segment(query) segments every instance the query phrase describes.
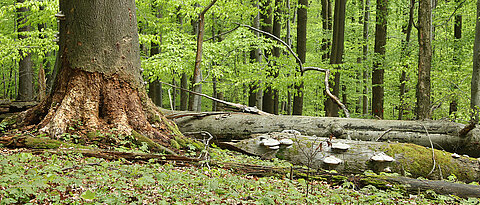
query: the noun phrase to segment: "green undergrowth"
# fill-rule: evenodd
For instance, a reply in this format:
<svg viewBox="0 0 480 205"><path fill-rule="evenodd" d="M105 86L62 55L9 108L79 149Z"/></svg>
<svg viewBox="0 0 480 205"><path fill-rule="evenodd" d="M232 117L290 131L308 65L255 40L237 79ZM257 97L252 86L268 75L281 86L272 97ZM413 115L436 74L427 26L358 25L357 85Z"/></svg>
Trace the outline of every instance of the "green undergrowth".
<svg viewBox="0 0 480 205"><path fill-rule="evenodd" d="M453 197L435 196L431 199L427 199L425 195L405 195L397 191L383 191L370 186L357 190L352 183L346 182L340 186L332 186L323 181L311 181L309 186L310 194L306 195L306 181L302 179L295 180L279 177L268 177L262 178L234 173L233 171L220 168L194 167L176 167L171 164L160 164L153 161L141 163L134 163L123 160L110 161L97 158L85 157L79 154L68 154L58 155L46 153L40 155L4 149L0 151L0 204L149 204L153 203L158 204L411 204L474 203L475 201L460 200ZM228 162L244 162L255 163L262 162L258 158L245 156L217 149L209 149L213 160ZM275 161L264 162L270 165L290 166L284 162Z"/></svg>

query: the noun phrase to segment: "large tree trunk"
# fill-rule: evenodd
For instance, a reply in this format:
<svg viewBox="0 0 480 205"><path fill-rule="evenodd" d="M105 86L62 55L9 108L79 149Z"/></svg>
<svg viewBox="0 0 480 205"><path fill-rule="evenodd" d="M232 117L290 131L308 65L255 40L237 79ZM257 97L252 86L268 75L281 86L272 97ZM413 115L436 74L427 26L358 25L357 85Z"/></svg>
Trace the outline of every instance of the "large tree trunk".
<svg viewBox="0 0 480 205"><path fill-rule="evenodd" d="M256 134L248 139L242 140L239 142L224 142L228 145L238 149L243 152L253 155L268 159L275 157L288 160L294 164L301 165L316 169L333 169L343 173L351 173L360 174L368 170L372 170L376 172L394 172L404 174L408 173L415 177L421 177L433 179L440 179L444 176L456 175L459 180L468 182L480 180L480 162L476 159L465 157L454 158L451 153L434 149L435 163L432 159L432 149L410 144L396 143L374 142L324 138L312 136L304 136L285 133ZM280 149L272 150L261 144L264 138L271 139L290 139L294 142L291 146L285 145L280 145ZM372 157L380 153L382 153L393 158L391 162L383 162L373 161ZM329 164L323 161L327 157L334 156L342 161L340 164L336 165ZM334 149L339 144L349 145L348 150ZM435 170L431 170L435 165Z"/></svg>
<svg viewBox="0 0 480 205"><path fill-rule="evenodd" d="M307 30L307 14L308 0L299 0L299 6L297 9L297 54L302 63L305 63L306 57L306 52ZM293 108L293 115L302 115L303 110L304 86L303 81L294 85L294 89L297 91L294 93ZM299 74L303 76L303 73Z"/></svg>
<svg viewBox="0 0 480 205"><path fill-rule="evenodd" d="M59 17L60 23L60 70L52 94L37 106L23 113L18 117L23 117L22 125L34 124L38 130L56 138L69 131L68 127L75 127L87 131L110 131L130 135L138 133L151 137L155 142L165 145L169 145L169 139L172 135L171 125L163 116L147 96L140 73L140 57L135 4L134 0L122 1L95 1L85 0L73 1L61 0Z"/></svg>
<svg viewBox="0 0 480 205"><path fill-rule="evenodd" d="M18 94L16 99L20 101L31 101L34 99L33 74L33 66L30 53L20 49L19 53L23 57L19 61L19 75ZM18 32L25 32L30 31L30 25L26 24L27 22L25 11L26 13L28 9L25 7L21 7L17 9L17 18ZM18 37L21 40L28 37L23 34L19 34ZM26 0L17 0L18 3L24 3Z"/></svg>
<svg viewBox="0 0 480 205"><path fill-rule="evenodd" d="M345 21L345 14L346 0L336 0L335 3L334 15L333 32L332 47L330 59L330 64L333 64L338 71L340 69L343 59L344 43ZM326 116L333 117L339 117L338 110L338 106L331 98L327 98L325 105ZM333 88L332 94L339 97L340 85L340 73L335 71L334 78L334 82L333 84L329 82L329 86Z"/></svg>
<svg viewBox="0 0 480 205"><path fill-rule="evenodd" d="M188 117L176 119L176 123L182 132L208 131L218 139L243 139L247 138L252 134L276 132L293 129L299 131L303 134L308 135L315 135L321 137L326 137L332 135L338 138L348 138L369 141L394 141L410 143L421 145L427 147L431 147L430 139L436 148L441 148L447 151L463 154L467 154L474 157L480 157L480 128L473 129L464 136L460 136L461 131L467 126L462 124L446 121L410 121L388 120L361 119L345 118L319 117L297 116L264 116L245 114L232 114L230 115L221 117L217 116L210 116L199 118Z"/></svg>
<svg viewBox="0 0 480 205"><path fill-rule="evenodd" d="M376 10L377 12L375 32L375 44L374 51L376 56L375 57L374 66L372 76L372 111L373 115L383 120L383 116L384 110L383 111L384 95L384 70L383 66L385 57L385 50L387 30L387 0L377 0L377 6Z"/></svg>
<svg viewBox="0 0 480 205"><path fill-rule="evenodd" d="M432 49L431 44L432 34L431 29L432 5L431 0L419 0L418 17L418 36L419 48L418 71L418 79L416 91L416 99L417 97L416 110L417 118L421 120L424 119L431 119L430 106L430 99L431 85L430 72L432 56Z"/></svg>
<svg viewBox="0 0 480 205"><path fill-rule="evenodd" d="M477 11L475 39L474 45L473 58L473 70L471 86L471 107L474 109L478 109L479 106L480 108L480 0L477 0Z"/></svg>

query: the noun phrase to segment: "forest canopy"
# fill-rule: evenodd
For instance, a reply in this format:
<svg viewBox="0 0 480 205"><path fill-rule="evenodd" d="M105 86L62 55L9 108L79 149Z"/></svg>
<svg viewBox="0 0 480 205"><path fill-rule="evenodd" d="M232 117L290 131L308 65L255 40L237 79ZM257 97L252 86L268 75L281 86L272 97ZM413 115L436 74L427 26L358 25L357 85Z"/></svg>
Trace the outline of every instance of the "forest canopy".
<svg viewBox="0 0 480 205"><path fill-rule="evenodd" d="M299 76L296 60L281 43L245 27L238 27L239 24L255 26L256 18L258 28L273 26L280 30L279 38L291 45L294 51L297 47L297 9L299 5L296 0L272 1L242 1L218 0L205 15L205 35L203 43L202 76L203 93L232 102L253 106L262 107L257 103L249 103L249 95L263 92L268 88L276 91L277 112L281 114L291 114L293 96L297 91L293 85L304 83L303 115L325 116L325 101L328 97L324 92L324 73L306 73ZM314 0L303 6L307 9L306 58L304 65L333 70L330 81L334 81L335 72L340 74L338 97L348 108L352 117L373 118L371 107L372 99L372 70L378 59L382 60L381 66L384 70L384 96L383 105L384 119L398 119L401 109L403 119L415 119L417 74L418 70L418 5L406 0L396 0L388 3L386 20L387 24L385 54L383 58L374 51L377 1L347 1L344 16L344 49L342 62L339 66L330 62L331 44L334 29L329 29L324 24L332 24L333 14L332 9L338 1L327 4ZM432 119L450 119L465 123L470 120L470 89L472 73L472 60L475 35L476 1L442 1L437 3L432 11L431 108ZM195 62L198 14L211 2L204 0L136 0L143 75L148 89L153 90L156 80L190 88ZM34 96L38 100L39 87L38 74L40 68L45 69L48 90L54 72L55 58L58 47L56 43L58 0L31 0L21 1L8 0L0 2L0 75L2 79L0 87L0 97L4 99L18 99L19 67L19 61L30 54L33 70L25 75L32 75L34 80ZM163 93L156 104L169 109L186 109L184 94L178 89L162 86L157 92ZM412 6L414 19L409 41L406 43L406 31ZM216 104L203 100L202 110L216 110ZM260 58L251 57L254 50L259 50ZM325 20L324 10L329 7L330 11ZM21 16L17 11L22 8L27 8ZM404 82L404 95L400 95ZM275 55L275 50L280 50L279 55Z"/></svg>

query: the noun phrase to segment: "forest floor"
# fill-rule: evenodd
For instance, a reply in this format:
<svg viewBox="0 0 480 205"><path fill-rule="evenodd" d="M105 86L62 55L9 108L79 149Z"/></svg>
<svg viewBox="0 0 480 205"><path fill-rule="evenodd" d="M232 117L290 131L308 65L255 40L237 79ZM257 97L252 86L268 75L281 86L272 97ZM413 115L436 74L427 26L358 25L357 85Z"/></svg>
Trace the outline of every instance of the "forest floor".
<svg viewBox="0 0 480 205"><path fill-rule="evenodd" d="M0 149L0 204L146 204L304 204L480 204L479 199L463 199L453 196L444 196L429 192L414 195L405 193L398 189L380 190L372 186L358 188L352 183L347 181L336 185L323 181L296 179L291 180L287 177L257 177L235 172L221 167L208 165L208 161L204 161L204 166L188 166L190 164L158 163L154 160L133 162L125 160L107 160L99 158L87 157L67 151L63 154L53 154L46 152L42 154L33 154L25 149ZM284 167L293 166L287 162L275 159L267 161L218 148L209 149L210 162L239 162L251 164ZM186 153L192 157L199 153L192 145L191 152ZM135 151L123 149L119 151Z"/></svg>

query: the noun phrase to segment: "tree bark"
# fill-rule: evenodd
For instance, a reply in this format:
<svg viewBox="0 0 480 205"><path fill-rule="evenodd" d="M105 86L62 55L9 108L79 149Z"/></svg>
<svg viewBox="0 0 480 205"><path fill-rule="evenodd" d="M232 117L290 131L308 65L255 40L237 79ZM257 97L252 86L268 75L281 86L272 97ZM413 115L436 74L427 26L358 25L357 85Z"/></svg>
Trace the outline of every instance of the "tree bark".
<svg viewBox="0 0 480 205"><path fill-rule="evenodd" d="M34 99L33 74L33 65L30 52L20 49L19 53L21 57L19 61L19 67L18 94L16 99L20 101L31 101ZM26 14L24 13L29 10L25 7L17 8L17 18L18 32L25 32L30 31L30 25L27 24ZM18 36L19 40L27 38L26 34L19 33ZM17 0L18 3L24 3L26 0Z"/></svg>
<svg viewBox="0 0 480 205"><path fill-rule="evenodd" d="M370 0L365 0L364 7L363 31L363 60L364 62L367 60L369 45L368 47L369 35L369 29L370 13L369 9L370 5ZM368 114L369 110L369 106L368 97L369 88L368 84L369 76L370 71L368 66L364 66L363 77L363 89L362 110L362 114L364 115Z"/></svg>
<svg viewBox="0 0 480 205"><path fill-rule="evenodd" d="M153 81L149 82L149 86L148 95L152 100L154 104L158 106L163 107L162 103L163 101L163 94L162 85L157 78ZM150 56L158 55L161 51L159 45L153 42L151 43ZM160 39L162 39L161 33L160 35Z"/></svg>
<svg viewBox="0 0 480 205"><path fill-rule="evenodd" d="M260 82L251 82L249 86L249 93L248 106L253 107L257 106L256 107L260 109L262 109L263 103L263 93L261 88L260 87ZM251 62L256 62L260 63L262 61L260 53L260 49L256 48L258 49L252 49L250 52L250 58ZM257 12L257 14L254 19L253 21L253 25L252 26L257 29L260 29L260 12ZM260 9L259 5L258 0L253 0L254 2L254 6L256 9ZM259 37L259 33L258 32L254 32L257 37Z"/></svg>
<svg viewBox="0 0 480 205"><path fill-rule="evenodd" d="M273 24L273 35L280 39L281 35L281 27L282 29L281 20L282 16L284 13L282 8L283 4L283 0L275 0L275 6ZM275 58L274 66L275 66L274 70L272 70L273 74L273 78L277 78L279 74L279 64L275 62L277 61L277 60L280 56L281 52L279 47L274 47L273 50L273 55ZM275 114L279 114L279 93L277 89L273 89L271 86L270 88L274 94L272 94L273 98L273 108L272 113Z"/></svg>
<svg viewBox="0 0 480 205"><path fill-rule="evenodd" d="M462 16L461 14L457 14L455 15L454 32L454 39L455 37L454 44L454 51L456 55L453 56L453 60L457 67L456 71L457 69L458 71L461 66L461 62L457 55L458 53L459 55L461 46L460 44L460 40L462 36ZM449 108L449 116L453 116L453 120L457 119L456 118L458 108L457 107L457 95L455 95L450 103ZM457 5L460 4L460 0L456 0ZM457 90L456 86L454 86L454 90Z"/></svg>
<svg viewBox="0 0 480 205"><path fill-rule="evenodd" d="M474 45L473 56L473 69L471 85L471 108L474 109L478 110L478 107L480 107L480 0L477 0L477 11L475 39Z"/></svg>
<svg viewBox="0 0 480 205"><path fill-rule="evenodd" d="M198 24L197 45L197 49L195 61L195 67L194 71L192 84L193 86L193 91L198 93L202 93L202 83L201 85L202 77L201 65L203 49L202 47L203 45L203 39L205 32L204 28L205 22L205 13L214 5L217 0L213 0L199 15L198 20ZM202 106L201 101L201 97L194 94L193 99L193 111L200 112L201 112L201 108Z"/></svg>
<svg viewBox="0 0 480 205"><path fill-rule="evenodd" d="M346 180L353 183L358 189L370 185L382 190L389 187L396 189L400 184L400 187L404 187L408 193L415 194L419 194L419 192L431 191L432 190L438 194L447 195L453 195L464 198L476 198L480 197L480 187L477 185L464 184L442 180L429 180L415 179L399 176L385 176L381 175L375 176L364 176L346 177L345 174L339 174L318 170L310 170L306 168L296 167L289 168L253 165L249 164L229 163L220 163L219 166L226 169L230 169L250 175L263 177L278 176L289 176L292 178L307 178L306 176L317 179L321 179L333 185L344 183Z"/></svg>
<svg viewBox="0 0 480 205"><path fill-rule="evenodd" d="M383 116L384 110L383 111L384 96L384 70L383 66L385 58L385 50L387 30L387 0L377 0L377 6L376 10L377 12L375 32L375 42L374 53L376 54L374 64L372 76L372 111L373 115L383 120Z"/></svg>
<svg viewBox="0 0 480 205"><path fill-rule="evenodd" d="M18 116L21 121L20 126L32 125L36 129L54 138L59 138L62 134L70 131L69 127L77 127L86 133L92 131L101 131L114 132L118 134L132 135L139 133L152 138L155 143L168 146L170 137L181 134L173 128L173 124L165 119L161 113L148 97L144 87L144 82L140 73L140 62L139 45L135 4L134 0L124 1L96 1L84 0L74 1L61 0L59 17L60 23L60 68L53 92L40 104Z"/></svg>
<svg viewBox="0 0 480 205"><path fill-rule="evenodd" d="M324 30L325 34L325 36L328 36L328 30L329 32L332 28L332 13L331 4L330 0L322 0L322 19L323 21L322 26ZM331 43L328 37L325 37L322 41L322 45L321 49L323 53L322 58L324 60L326 60L330 58L330 54L329 50Z"/></svg>
<svg viewBox="0 0 480 205"><path fill-rule="evenodd" d="M306 51L307 29L307 14L308 0L299 0L299 6L297 9L297 54L302 64L305 63L306 57ZM302 115L303 109L304 85L303 80L295 84L293 88L297 91L294 93L293 108L293 115ZM298 75L303 75L303 70L302 72Z"/></svg>
<svg viewBox="0 0 480 205"><path fill-rule="evenodd" d="M261 30L270 34L273 34L273 17L274 15L272 11L272 0L264 0L260 5L260 11ZM271 86L271 84L267 81L263 94L263 100L261 109L266 112L273 113L274 109L274 91ZM269 60L267 60L267 77L271 77L275 76L275 72L272 67L272 62ZM270 51L264 51L263 53L268 59Z"/></svg>
<svg viewBox="0 0 480 205"><path fill-rule="evenodd" d="M418 80L416 90L416 99L417 97L416 109L417 119L423 120L424 119L431 119L430 105L431 85L430 73L432 57L432 51L431 42L432 34L431 29L432 5L431 0L420 0L418 10L418 36L419 48L418 71Z"/></svg>
<svg viewBox="0 0 480 205"><path fill-rule="evenodd" d="M408 50L409 44L410 43L411 31L413 26L414 14L415 4L415 0L411 0L410 3L409 15L409 19L406 27L404 27L403 32L406 36L405 39L402 44L402 48L401 59L403 59L407 58L410 53ZM401 73L400 80L400 85L399 94L400 100L399 111L398 120L402 120L405 108L405 99L406 87L407 75L406 71L403 70ZM405 64L403 67L408 68L409 65Z"/></svg>
<svg viewBox="0 0 480 205"><path fill-rule="evenodd" d="M243 139L247 138L252 134L275 132L292 129L297 130L303 134L308 135L315 135L321 137L326 137L332 135L338 138L347 138L371 141L396 141L421 145L427 147L431 147L430 139L436 148L441 148L447 151L463 154L467 154L474 157L480 157L480 128L473 129L464 136L459 136L460 131L467 126L457 123L445 121L405 121L343 118L321 117L293 116L263 116L244 114L233 114L220 118L216 116L208 116L200 119L189 117L174 119L182 132L207 131L219 139Z"/></svg>
<svg viewBox="0 0 480 205"><path fill-rule="evenodd" d="M334 65L335 69L337 70L334 75L334 82L333 84L329 82L330 85L333 89L332 95L339 96L340 90L340 73L338 72L341 68L341 64L343 63L344 41L345 23L345 14L346 0L336 0L335 3L334 15L332 47L330 59L330 64ZM338 109L339 111L337 104L333 102L332 98L327 98L325 105L326 116L333 117L339 117Z"/></svg>

